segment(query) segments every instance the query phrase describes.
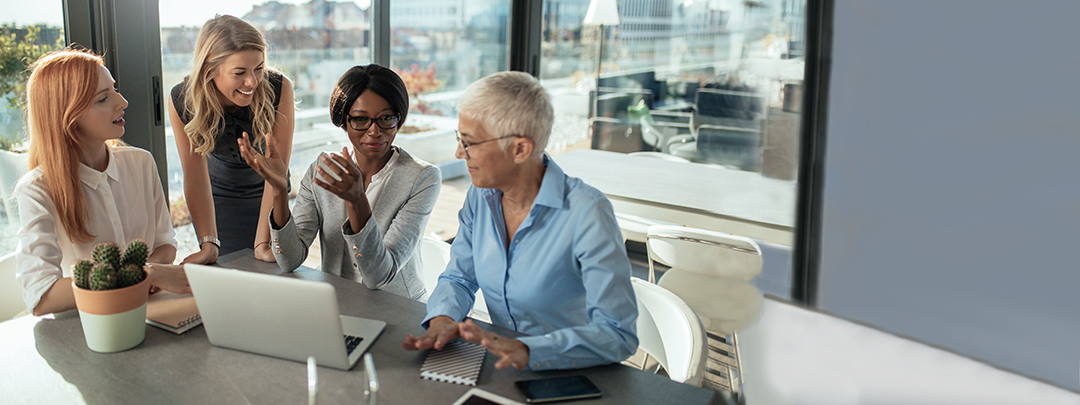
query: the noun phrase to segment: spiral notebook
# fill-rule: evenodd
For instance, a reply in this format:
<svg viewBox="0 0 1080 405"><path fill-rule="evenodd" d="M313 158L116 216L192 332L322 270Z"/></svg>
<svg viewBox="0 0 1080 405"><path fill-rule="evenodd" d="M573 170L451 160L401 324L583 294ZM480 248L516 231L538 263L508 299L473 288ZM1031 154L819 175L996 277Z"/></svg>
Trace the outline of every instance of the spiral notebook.
<svg viewBox="0 0 1080 405"><path fill-rule="evenodd" d="M149 296L146 308L146 323L177 334L181 334L197 326L203 324L193 296L189 294L182 295L166 291L160 291Z"/></svg>
<svg viewBox="0 0 1080 405"><path fill-rule="evenodd" d="M476 386L478 377L482 367L486 350L483 346L462 340L454 340L446 345L442 350L430 350L421 368L421 377L426 379L472 386Z"/></svg>

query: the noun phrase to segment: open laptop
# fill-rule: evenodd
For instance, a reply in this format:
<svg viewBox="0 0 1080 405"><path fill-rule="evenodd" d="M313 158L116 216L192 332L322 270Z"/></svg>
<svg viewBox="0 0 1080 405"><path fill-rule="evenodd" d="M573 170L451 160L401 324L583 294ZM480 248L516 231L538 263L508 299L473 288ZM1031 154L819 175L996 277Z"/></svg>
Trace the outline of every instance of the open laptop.
<svg viewBox="0 0 1080 405"><path fill-rule="evenodd" d="M303 362L313 355L319 365L345 370L352 368L385 328L386 322L340 315L334 287L327 283L187 263L184 268L210 342L216 346Z"/></svg>

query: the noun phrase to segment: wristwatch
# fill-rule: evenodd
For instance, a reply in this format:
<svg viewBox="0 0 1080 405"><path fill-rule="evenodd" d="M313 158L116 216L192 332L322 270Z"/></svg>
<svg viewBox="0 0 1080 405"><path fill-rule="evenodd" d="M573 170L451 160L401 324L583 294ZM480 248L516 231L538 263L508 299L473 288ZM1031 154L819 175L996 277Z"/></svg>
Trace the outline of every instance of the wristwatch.
<svg viewBox="0 0 1080 405"><path fill-rule="evenodd" d="M221 246L220 240L216 237L212 236L207 235L209 236L204 236L199 239L199 243L200 245L204 243L211 243L218 247L220 250Z"/></svg>

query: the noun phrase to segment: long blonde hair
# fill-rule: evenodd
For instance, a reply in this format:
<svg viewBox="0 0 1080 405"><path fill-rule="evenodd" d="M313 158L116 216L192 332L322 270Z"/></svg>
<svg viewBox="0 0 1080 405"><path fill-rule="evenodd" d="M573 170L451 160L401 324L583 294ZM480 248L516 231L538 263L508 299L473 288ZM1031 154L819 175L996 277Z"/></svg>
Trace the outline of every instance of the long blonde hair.
<svg viewBox="0 0 1080 405"><path fill-rule="evenodd" d="M101 57L85 50L70 47L44 55L31 65L32 72L27 83L27 121L30 134L29 163L30 170L40 167L59 220L71 240L83 243L92 241L94 237L87 228L88 216L86 204L82 191L79 173L82 148L75 121L90 108L99 80L99 67L104 65ZM110 141L110 145L118 145L123 143Z"/></svg>
<svg viewBox="0 0 1080 405"><path fill-rule="evenodd" d="M184 98L185 110L193 117L185 126L184 130L190 139L192 151L204 156L215 148L214 136L224 128L224 110L218 97L218 91L212 80L225 59L237 52L252 50L262 52L266 74L273 72L266 64L267 46L262 34L253 26L239 18L227 15L217 15L203 25L196 42L193 69L192 73L187 79L186 93ZM261 145L266 134L272 131L276 112L273 102L274 96L272 88L265 75L255 90L251 104L247 108L251 110L253 130L254 144Z"/></svg>

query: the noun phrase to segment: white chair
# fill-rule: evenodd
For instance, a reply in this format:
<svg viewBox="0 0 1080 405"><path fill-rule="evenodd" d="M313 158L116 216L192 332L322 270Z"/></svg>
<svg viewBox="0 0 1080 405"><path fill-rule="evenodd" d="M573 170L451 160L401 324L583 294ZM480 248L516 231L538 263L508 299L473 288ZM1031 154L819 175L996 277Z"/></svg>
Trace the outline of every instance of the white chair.
<svg viewBox="0 0 1080 405"><path fill-rule="evenodd" d="M27 172L28 164L28 154L24 153L16 153L0 150L0 204L4 205L8 221L17 221L15 197L13 196L14 187L20 177Z"/></svg>
<svg viewBox="0 0 1080 405"><path fill-rule="evenodd" d="M705 331L696 314L685 302L674 294L659 286L637 278L632 278L632 285L636 296L639 314L637 321L637 333L639 340L639 348L654 359L665 369L672 380L701 387L705 375L708 355L708 343Z"/></svg>
<svg viewBox="0 0 1080 405"><path fill-rule="evenodd" d="M427 291L423 299L425 303L438 284L438 278L445 270L449 262L451 254L451 245L437 237L432 235L425 235L420 244L421 254L421 272L420 276L425 285ZM482 292L478 290L476 294L474 306L470 316L485 321L490 321Z"/></svg>
<svg viewBox="0 0 1080 405"><path fill-rule="evenodd" d="M425 302L433 291L438 282L438 278L446 268L450 258L450 245L439 238L427 235L422 238L420 246L421 272L420 276L426 288L426 292L423 298Z"/></svg>
<svg viewBox="0 0 1080 405"><path fill-rule="evenodd" d="M655 220L638 216L615 212L617 222L623 236L624 243L627 240L645 243L648 227L656 225L673 225L673 223Z"/></svg>
<svg viewBox="0 0 1080 405"><path fill-rule="evenodd" d="M28 313L25 302L22 299L22 288L15 277L16 264L15 253L13 252L0 257L0 321L5 321L24 314Z"/></svg>
<svg viewBox="0 0 1080 405"><path fill-rule="evenodd" d="M647 248L650 261L650 281L656 282L653 261L671 267L657 283L682 298L701 317L706 329L728 335L753 323L760 314L763 299L761 293L749 281L762 271L761 250L752 239L713 231L677 226L658 225L649 227L647 231Z"/></svg>
<svg viewBox="0 0 1080 405"><path fill-rule="evenodd" d="M658 284L681 298L697 313L709 337L722 339L735 364L739 363L737 332L751 325L760 318L764 299L760 291L748 281L761 272L762 266L761 249L752 239L717 232L685 227L660 225L648 228L647 242L650 270L650 281L655 280L653 261L672 267L661 276ZM723 363L727 369L728 385L736 395L741 395L741 377L736 378L729 363Z"/></svg>

